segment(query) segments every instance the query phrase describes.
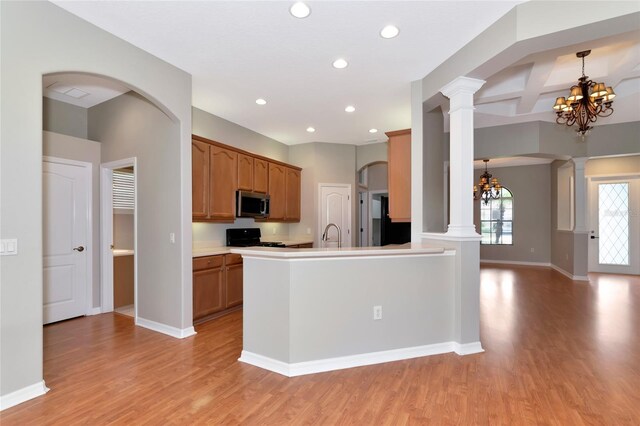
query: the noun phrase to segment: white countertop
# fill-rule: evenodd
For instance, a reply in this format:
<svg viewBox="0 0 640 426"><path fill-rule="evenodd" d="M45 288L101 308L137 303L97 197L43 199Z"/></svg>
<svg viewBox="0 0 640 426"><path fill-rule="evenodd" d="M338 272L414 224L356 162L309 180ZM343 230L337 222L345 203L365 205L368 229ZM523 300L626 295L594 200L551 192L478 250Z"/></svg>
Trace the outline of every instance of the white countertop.
<svg viewBox="0 0 640 426"><path fill-rule="evenodd" d="M126 249L112 249L112 253L114 257L135 255L134 254L134 250Z"/></svg>
<svg viewBox="0 0 640 426"><path fill-rule="evenodd" d="M225 246L219 247L213 247L192 249L192 257L198 257L218 255L222 255L231 253L230 248Z"/></svg>
<svg viewBox="0 0 640 426"><path fill-rule="evenodd" d="M231 248L226 246L210 246L208 247L198 247L192 249L192 257L198 257L231 254ZM274 238L262 238L261 241L266 242L271 242L275 241L283 243L286 246L296 246L302 244L314 243L311 237L307 238L297 238L285 239L276 237ZM277 248L277 250L285 250L282 248ZM302 250L300 249L289 249L292 250Z"/></svg>
<svg viewBox="0 0 640 426"><path fill-rule="evenodd" d="M390 245L382 247L355 247L333 248L290 249L286 248L253 247L243 248L231 248L231 253L240 254L244 256L253 257L281 259L325 258L338 257L349 257L360 256L364 257L383 256L395 256L425 254L442 255L454 255L456 250L453 250L419 244L414 244L408 243L403 245Z"/></svg>

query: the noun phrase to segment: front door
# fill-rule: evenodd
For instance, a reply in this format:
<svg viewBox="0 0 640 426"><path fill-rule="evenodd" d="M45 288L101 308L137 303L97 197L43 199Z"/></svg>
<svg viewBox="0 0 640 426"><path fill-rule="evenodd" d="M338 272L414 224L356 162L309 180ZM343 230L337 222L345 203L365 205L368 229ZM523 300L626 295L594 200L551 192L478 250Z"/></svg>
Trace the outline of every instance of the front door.
<svg viewBox="0 0 640 426"><path fill-rule="evenodd" d="M90 164L73 162L58 161L51 159L43 162L43 282L44 324L50 323L79 316L85 315L87 310L88 262L90 258L88 243L88 235L90 187Z"/></svg>
<svg viewBox="0 0 640 426"><path fill-rule="evenodd" d="M328 229L326 241L322 241L322 235L327 225L331 223L335 224L341 229L341 247L351 247L351 203L350 199L351 193L351 186L338 184L334 185L328 184L320 184L320 210L319 214L320 220L319 238L321 247L338 247L338 232L336 228L332 227Z"/></svg>
<svg viewBox="0 0 640 426"><path fill-rule="evenodd" d="M591 227L589 243L589 270L595 272L629 274L640 274L640 178L624 178L614 179L592 179L590 187L590 219Z"/></svg>

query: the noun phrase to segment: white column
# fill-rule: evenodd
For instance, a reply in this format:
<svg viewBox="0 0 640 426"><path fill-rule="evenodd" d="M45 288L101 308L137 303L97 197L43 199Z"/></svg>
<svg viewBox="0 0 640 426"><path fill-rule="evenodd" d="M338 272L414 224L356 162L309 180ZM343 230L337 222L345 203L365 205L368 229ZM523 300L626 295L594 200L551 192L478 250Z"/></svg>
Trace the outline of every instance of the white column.
<svg viewBox="0 0 640 426"><path fill-rule="evenodd" d="M471 238L479 237L475 230L473 219L473 168L474 154L473 95L486 81L464 77L458 77L440 90L442 94L450 99L450 191L449 195L450 203L450 220L447 235L454 237Z"/></svg>
<svg viewBox="0 0 640 426"><path fill-rule="evenodd" d="M585 173L585 164L588 159L587 157L581 157L579 158L573 158L572 160L574 164L574 189L575 199L574 210L575 214L574 233L587 233L587 221L586 219L588 210L587 199L587 189Z"/></svg>

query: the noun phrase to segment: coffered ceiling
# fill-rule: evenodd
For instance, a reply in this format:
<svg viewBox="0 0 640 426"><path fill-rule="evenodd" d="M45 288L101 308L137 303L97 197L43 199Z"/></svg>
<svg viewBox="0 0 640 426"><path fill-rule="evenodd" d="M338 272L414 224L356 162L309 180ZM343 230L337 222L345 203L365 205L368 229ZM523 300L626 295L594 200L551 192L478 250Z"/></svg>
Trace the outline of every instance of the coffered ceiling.
<svg viewBox="0 0 640 426"><path fill-rule="evenodd" d="M590 55L585 58L585 74L596 82L605 82L607 86L612 86L617 95L613 103L615 111L611 117L598 119L598 124L610 124L640 120L640 30L588 43L569 46L558 49L540 52L529 56L490 77L475 98L476 108L475 127L484 127L528 121L555 121L555 114L552 109L555 99L560 96L568 96L570 87L576 84L582 72L582 62L575 54L579 51L591 50Z"/></svg>

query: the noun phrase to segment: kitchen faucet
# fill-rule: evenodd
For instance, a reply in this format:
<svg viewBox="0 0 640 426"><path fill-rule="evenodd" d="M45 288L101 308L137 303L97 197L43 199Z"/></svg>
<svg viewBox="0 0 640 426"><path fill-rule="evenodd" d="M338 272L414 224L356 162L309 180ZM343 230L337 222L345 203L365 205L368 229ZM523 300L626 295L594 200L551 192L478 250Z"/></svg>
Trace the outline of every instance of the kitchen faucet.
<svg viewBox="0 0 640 426"><path fill-rule="evenodd" d="M325 229L322 236L322 241L328 241L328 232L329 228L333 226L337 229L338 235L338 248L341 248L341 230L339 226L337 224L333 223L329 223L325 228Z"/></svg>

